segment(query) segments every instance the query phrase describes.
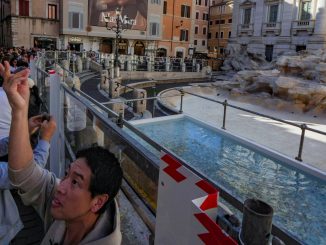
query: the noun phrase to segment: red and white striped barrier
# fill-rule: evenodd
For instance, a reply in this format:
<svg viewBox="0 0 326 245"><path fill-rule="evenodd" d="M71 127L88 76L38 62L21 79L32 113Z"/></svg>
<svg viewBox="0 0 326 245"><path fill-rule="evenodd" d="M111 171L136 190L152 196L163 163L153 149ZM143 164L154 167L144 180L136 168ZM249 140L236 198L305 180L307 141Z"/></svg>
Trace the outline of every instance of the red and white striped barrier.
<svg viewBox="0 0 326 245"><path fill-rule="evenodd" d="M159 180L158 201L156 220L155 245L179 244L190 245L194 244L221 245L235 245L238 243L222 230L219 225L215 223L217 213L219 192L216 188L185 167L169 154L162 152Z"/></svg>

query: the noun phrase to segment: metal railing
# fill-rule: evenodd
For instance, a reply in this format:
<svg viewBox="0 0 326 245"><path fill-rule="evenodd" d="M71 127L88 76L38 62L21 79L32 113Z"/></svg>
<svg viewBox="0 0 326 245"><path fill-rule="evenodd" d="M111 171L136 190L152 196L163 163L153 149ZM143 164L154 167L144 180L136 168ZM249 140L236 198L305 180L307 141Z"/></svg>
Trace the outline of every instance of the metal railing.
<svg viewBox="0 0 326 245"><path fill-rule="evenodd" d="M90 104L86 99L81 102L89 109L94 113L99 115L97 116L102 116L100 112L94 108L98 107L99 108L109 115L109 117L113 116L112 120L118 124L119 120L123 120L123 125L159 152L163 151L169 154L179 161L182 165L188 169L193 172L201 178L207 181L219 190L220 195L225 201L238 210L242 212L243 208L243 204L237 197L233 196L230 192L211 180L209 178L186 162L175 154L175 153L159 144L153 140L145 134L136 128L126 120L123 118L119 117L120 115L114 112L105 106L106 105L117 103L117 102L110 102L102 103L98 102L80 90L76 90L79 94L85 97L92 102ZM273 235L275 235L285 242L287 244L301 244L297 238L283 230L275 225L273 225L272 230ZM224 102L215 101L210 99L210 100L221 104L225 106L228 106L240 109L243 108L236 107ZM64 88L70 95L78 99L74 92L67 88ZM183 98L184 93L189 93L180 90L181 98ZM145 99L157 99L162 97L151 97ZM118 102L120 103L126 103L130 100ZM131 101L144 100L142 99L135 99ZM182 112L182 104L179 111ZM199 96L201 97L206 99L204 96ZM246 110L250 113L252 111ZM261 113L256 115L262 115ZM174 97L172 96L166 96L169 97ZM119 132L122 134L124 132ZM121 127L121 125L118 126Z"/></svg>
<svg viewBox="0 0 326 245"><path fill-rule="evenodd" d="M220 196L228 203L238 210L242 212L243 208L243 204L239 199L235 197L227 190L223 188L208 178L199 171L191 166L186 162L168 149L157 143L153 140L137 129L126 120L119 114L109 109L107 105L118 102L100 103L82 91L73 88L71 89L64 85L60 85L63 91L82 103L95 116L101 120L107 127L111 127L109 122L114 121L117 125L122 121L124 126L130 130L158 151L165 151L182 163L187 168L210 183L220 191ZM237 109L282 122L298 127L300 127L300 125L272 117L239 107L230 104L226 101L223 102L215 100L185 91L183 89L179 89L181 100L179 113L182 113L183 109L183 98L185 94L189 94L195 96L220 104L224 106L224 112L222 129L226 129L226 122L227 108L230 107ZM287 232L278 227L273 224L272 232L287 244L301 244L298 239ZM114 128L115 133L121 137L126 141L128 141L128 137L124 134L127 134L121 130ZM303 146L304 136L305 129L320 133L320 131L304 126L302 129L302 143L299 144ZM154 95L153 97L145 98L154 100L160 99L166 97L175 97L173 96L158 96ZM39 83L45 85L45 78L46 72L40 70L40 74L44 74L44 81ZM157 170L157 162L149 160ZM127 103L132 100L127 100L118 103ZM131 101L145 100L144 98L140 99L135 99ZM134 149L137 150L139 146L133 145ZM298 155L301 159L302 148ZM325 135L326 133L321 132Z"/></svg>
<svg viewBox="0 0 326 245"><path fill-rule="evenodd" d="M231 104L226 100L223 102L216 100L203 96L193 93L182 90L184 89L179 89L180 95L180 107L179 112L183 112L183 100L184 94L188 94L197 97L213 102L223 105L224 109L223 116L223 123L221 128L225 130L226 130L226 123L227 107L233 108L242 111L246 112L276 121L281 122L285 124L293 126L301 129L301 135L299 145L298 154L295 158L296 160L301 161L302 161L303 144L304 144L305 136L305 132L308 131L314 132L319 134L322 135L326 136L326 132L314 129L305 124L299 124L291 122L281 119L264 114L260 113L247 109L237 106Z"/></svg>

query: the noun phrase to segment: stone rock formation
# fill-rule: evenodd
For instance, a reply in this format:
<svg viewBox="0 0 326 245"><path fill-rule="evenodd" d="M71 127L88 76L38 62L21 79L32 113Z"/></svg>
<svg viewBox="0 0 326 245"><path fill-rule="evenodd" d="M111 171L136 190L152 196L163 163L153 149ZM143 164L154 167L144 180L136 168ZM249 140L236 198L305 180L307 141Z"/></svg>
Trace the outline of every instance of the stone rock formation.
<svg viewBox="0 0 326 245"><path fill-rule="evenodd" d="M232 56L233 61L227 60L224 68L240 69L229 81L220 81L216 80L214 85L225 90L230 91L230 95L235 98L241 96L246 96L253 95L265 102L264 104L280 110L288 110L300 112L311 112L317 114L326 114L326 50L320 50L312 52L305 51L298 53L288 52L278 58L275 63L276 69L265 70L266 66L258 66L258 63L252 62L248 60L249 56L243 55L238 57ZM238 61L244 57L244 61ZM251 67L256 69L246 69Z"/></svg>

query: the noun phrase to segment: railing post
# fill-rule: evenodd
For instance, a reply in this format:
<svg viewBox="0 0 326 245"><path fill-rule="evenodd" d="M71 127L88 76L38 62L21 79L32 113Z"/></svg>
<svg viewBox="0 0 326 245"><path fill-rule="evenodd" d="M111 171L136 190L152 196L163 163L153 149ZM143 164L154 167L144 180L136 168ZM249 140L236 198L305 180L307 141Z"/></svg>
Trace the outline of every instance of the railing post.
<svg viewBox="0 0 326 245"><path fill-rule="evenodd" d="M305 134L305 130L307 129L307 125L306 124L302 124L300 128L301 128L302 132L301 131L301 136L299 149L298 156L294 158L297 159L295 160L302 161L302 156L303 146Z"/></svg>
<svg viewBox="0 0 326 245"><path fill-rule="evenodd" d="M223 120L223 122L222 129L226 130L225 126L226 120L226 113L227 105L227 101L226 99L223 103L224 107Z"/></svg>
<svg viewBox="0 0 326 245"><path fill-rule="evenodd" d="M123 121L124 117L123 119L123 114L124 113L120 112L118 118L117 119L117 123L116 121L117 126L120 126L118 127L123 128Z"/></svg>
<svg viewBox="0 0 326 245"><path fill-rule="evenodd" d="M180 108L179 113L182 114L183 112L183 102L184 92L182 88L180 91L181 100L180 103Z"/></svg>
<svg viewBox="0 0 326 245"><path fill-rule="evenodd" d="M155 109L155 105L156 99L153 99L153 104L152 117L154 118ZM153 91L153 97L156 97L156 86L155 85L152 87Z"/></svg>

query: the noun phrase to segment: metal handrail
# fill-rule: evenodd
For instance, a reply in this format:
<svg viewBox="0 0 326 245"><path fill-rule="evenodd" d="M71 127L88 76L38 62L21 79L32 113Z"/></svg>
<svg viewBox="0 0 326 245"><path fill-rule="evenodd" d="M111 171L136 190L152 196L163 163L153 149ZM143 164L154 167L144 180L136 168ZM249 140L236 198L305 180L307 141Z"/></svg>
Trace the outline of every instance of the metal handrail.
<svg viewBox="0 0 326 245"><path fill-rule="evenodd" d="M301 129L301 134L299 146L298 154L295 158L296 160L301 161L302 161L302 157L303 147L305 136L305 131L311 131L326 136L326 132L321 131L316 129L314 129L305 124L299 124L291 122L264 114L260 113L244 108L230 104L226 100L223 102L203 96L189 92L185 91L181 88L182 89L175 89L180 92L181 100L180 106L180 110L178 111L182 112L182 104L184 93L210 101L220 104L224 106L223 121L222 129L226 130L225 123L226 125L226 111L228 106L232 108L247 112L256 115L270 119L290 125Z"/></svg>
<svg viewBox="0 0 326 245"><path fill-rule="evenodd" d="M243 208L243 203L236 197L235 197L226 190L208 178L202 173L190 165L184 160L168 149L159 144L150 138L142 132L136 128L126 120L122 119L125 126L134 133L149 144L155 149L160 152L163 151L171 155L183 165L187 168L192 171L201 178L207 181L219 190L220 196L230 204L237 209L242 212ZM83 99L75 93L80 92L84 95L85 93L79 90L71 89L64 85L63 87L65 91L76 99L80 101L99 118L103 118L103 114L94 108L94 104L107 112L112 111L101 103L93 99L87 95L88 98L91 98L92 104L88 101ZM273 224L272 227L272 233L278 237L282 240L287 244L300 244L299 239L290 234L278 227ZM116 116L120 116L118 115L115 113Z"/></svg>

